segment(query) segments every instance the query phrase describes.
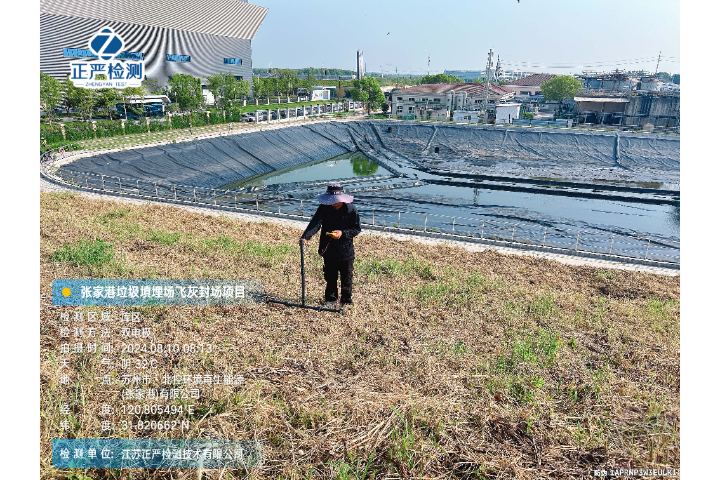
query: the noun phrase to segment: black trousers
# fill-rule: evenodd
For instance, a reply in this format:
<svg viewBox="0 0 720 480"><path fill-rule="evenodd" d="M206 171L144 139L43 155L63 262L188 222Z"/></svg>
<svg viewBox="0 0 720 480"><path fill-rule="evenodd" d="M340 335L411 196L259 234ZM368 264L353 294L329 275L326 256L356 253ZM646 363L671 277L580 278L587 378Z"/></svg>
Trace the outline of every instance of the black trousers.
<svg viewBox="0 0 720 480"><path fill-rule="evenodd" d="M332 260L324 259L324 265L323 270L324 274L324 278L327 283L325 291L325 300L333 302L338 299L338 290L337 281L339 272L341 281L340 298L341 303L346 303L352 300L352 288L354 259L346 260Z"/></svg>

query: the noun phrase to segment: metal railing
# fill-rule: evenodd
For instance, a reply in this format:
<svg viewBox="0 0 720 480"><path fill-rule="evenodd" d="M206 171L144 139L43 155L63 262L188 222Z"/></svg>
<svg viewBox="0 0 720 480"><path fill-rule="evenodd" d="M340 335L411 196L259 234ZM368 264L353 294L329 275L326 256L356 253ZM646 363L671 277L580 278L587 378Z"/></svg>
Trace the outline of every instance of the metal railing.
<svg viewBox="0 0 720 480"><path fill-rule="evenodd" d="M680 264L680 241L582 229L562 228L526 223L515 223L491 219L475 218L367 207L359 207L364 225L396 229L403 231L443 234L459 239L474 239L518 246L532 246L573 254L594 253L629 259L653 261L675 264ZM308 219L316 208L316 204L306 200L232 190L143 181L112 176L66 170L50 173L47 169L60 155L46 155L41 165L44 173L62 182L83 190L161 201L218 207L242 212L268 214Z"/></svg>

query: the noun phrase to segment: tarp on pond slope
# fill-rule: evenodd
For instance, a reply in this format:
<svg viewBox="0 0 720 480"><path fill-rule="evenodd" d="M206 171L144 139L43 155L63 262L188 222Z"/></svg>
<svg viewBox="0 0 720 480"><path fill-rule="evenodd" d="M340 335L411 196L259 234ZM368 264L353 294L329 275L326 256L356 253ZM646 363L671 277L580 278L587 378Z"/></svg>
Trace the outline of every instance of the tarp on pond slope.
<svg viewBox="0 0 720 480"><path fill-rule="evenodd" d="M388 149L419 165L437 169L449 169L493 175L539 176L588 181L600 179L650 182L679 183L680 140L678 136L669 135L574 131L561 129L505 128L379 121L318 123L130 150L83 158L61 167L61 172L84 172L120 177L124 179L203 187L218 187L240 180L340 155L359 148L377 153ZM440 148L440 154L433 153L435 146Z"/></svg>

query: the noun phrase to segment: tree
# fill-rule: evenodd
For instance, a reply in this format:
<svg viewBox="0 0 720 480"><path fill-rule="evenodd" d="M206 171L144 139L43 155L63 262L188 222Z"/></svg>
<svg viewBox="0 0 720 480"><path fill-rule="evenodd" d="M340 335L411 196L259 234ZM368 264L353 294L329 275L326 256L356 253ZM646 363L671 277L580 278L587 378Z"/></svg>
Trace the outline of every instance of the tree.
<svg viewBox="0 0 720 480"><path fill-rule="evenodd" d="M80 113L83 121L90 118L97 99L97 94L96 90L76 87L73 83L68 77L63 83L65 94L65 99L68 113L71 108L77 109Z"/></svg>
<svg viewBox="0 0 720 480"><path fill-rule="evenodd" d="M337 87L335 93L337 98L345 98L346 96L346 92L344 88L340 87Z"/></svg>
<svg viewBox="0 0 720 480"><path fill-rule="evenodd" d="M660 72L656 74L656 78L661 81L663 82L670 83L672 80L670 74L666 72Z"/></svg>
<svg viewBox="0 0 720 480"><path fill-rule="evenodd" d="M351 93L351 96L353 100L362 102L367 105L368 113L372 110L379 108L381 104L385 102L385 97L376 79L371 77L366 77L361 80L357 79L353 81L354 88Z"/></svg>
<svg viewBox="0 0 720 480"><path fill-rule="evenodd" d="M234 100L243 97L248 94L250 87L249 82L236 79L232 73L228 72L211 75L206 77L208 89L211 91L215 99L215 105L225 110L232 107Z"/></svg>
<svg viewBox="0 0 720 480"><path fill-rule="evenodd" d="M383 102L381 106L381 107L383 114L386 114L388 111L390 107L388 103L387 102Z"/></svg>
<svg viewBox="0 0 720 480"><path fill-rule="evenodd" d="M142 85L138 87L127 87L122 91L121 96L125 105L126 112L129 109L134 115L139 116L144 116L145 112L144 106L145 96L147 95L147 91L144 85L140 84ZM124 100L128 97L140 97L143 103L141 107L136 106L132 106L128 107Z"/></svg>
<svg viewBox="0 0 720 480"><path fill-rule="evenodd" d="M579 92L582 87L582 82L570 75L559 75L541 84L541 90L546 100L553 101L561 101L566 98L572 98Z"/></svg>
<svg viewBox="0 0 720 480"><path fill-rule="evenodd" d="M672 77L672 82L679 85L680 83L680 74L674 74Z"/></svg>
<svg viewBox="0 0 720 480"><path fill-rule="evenodd" d="M112 121L112 108L116 105L118 101L121 97L121 94L119 90L115 88L107 88L98 90L97 105L98 107L106 111Z"/></svg>
<svg viewBox="0 0 720 480"><path fill-rule="evenodd" d="M177 103L182 111L196 111L203 107L204 103L204 99L202 93L201 79L192 76L188 74L175 74L170 78L169 83L170 90L169 95L172 100Z"/></svg>
<svg viewBox="0 0 720 480"><path fill-rule="evenodd" d="M141 82L141 84L145 89L148 92L153 95L167 95L167 88L160 85L159 80L155 79L146 79Z"/></svg>
<svg viewBox="0 0 720 480"><path fill-rule="evenodd" d="M426 84L449 83L464 83L461 79L455 76L443 74L437 74L435 75L427 75L423 76L420 80L420 84Z"/></svg>
<svg viewBox="0 0 720 480"><path fill-rule="evenodd" d="M256 97L260 97L261 95L262 83L261 78L257 76L253 76L252 81L252 86L253 96Z"/></svg>
<svg viewBox="0 0 720 480"><path fill-rule="evenodd" d="M45 112L51 126L54 116L54 109L62 103L63 99L63 86L60 81L42 72L40 74L40 106Z"/></svg>
<svg viewBox="0 0 720 480"><path fill-rule="evenodd" d="M94 89L84 88L79 89L85 91L83 96L81 96L78 108L81 114L83 121L91 119L93 111L97 104L98 98L99 97L98 92Z"/></svg>

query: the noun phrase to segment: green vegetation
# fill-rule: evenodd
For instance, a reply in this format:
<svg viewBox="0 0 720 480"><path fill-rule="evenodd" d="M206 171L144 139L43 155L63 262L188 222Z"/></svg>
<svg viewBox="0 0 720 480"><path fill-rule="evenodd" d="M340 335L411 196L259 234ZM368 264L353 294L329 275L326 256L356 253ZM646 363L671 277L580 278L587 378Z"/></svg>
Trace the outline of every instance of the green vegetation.
<svg viewBox="0 0 720 480"><path fill-rule="evenodd" d="M184 112L197 110L204 106L204 98L202 94L202 84L200 79L187 74L173 74L169 80L169 95L172 101L178 104L179 109Z"/></svg>
<svg viewBox="0 0 720 480"><path fill-rule="evenodd" d="M571 75L559 75L541 84L541 89L546 101L561 101L567 98L572 98L582 89L582 82Z"/></svg>
<svg viewBox="0 0 720 480"><path fill-rule="evenodd" d="M148 240L154 242L159 243L165 245L172 245L178 243L180 239L180 233L176 232L168 232L160 230L152 230L148 236Z"/></svg>
<svg viewBox="0 0 720 480"><path fill-rule="evenodd" d="M60 81L41 72L40 75L40 106L46 113L51 125L55 116L54 111L63 101L63 86Z"/></svg>
<svg viewBox="0 0 720 480"><path fill-rule="evenodd" d="M250 85L248 81L244 80L239 80L230 72L207 76L206 78L208 90L214 95L216 105L224 110L233 107L237 99L241 99L247 96L250 90Z"/></svg>
<svg viewBox="0 0 720 480"><path fill-rule="evenodd" d="M360 259L356 262L355 271L361 274L367 275L373 279L385 276L415 276L425 279L434 279L430 264L423 260L410 257L401 261L390 259L379 259L371 256L366 258Z"/></svg>
<svg viewBox="0 0 720 480"><path fill-rule="evenodd" d="M56 251L50 258L52 261L69 263L70 265L92 267L101 266L112 261L114 257L113 245L101 239L89 240L82 239L74 243L68 244Z"/></svg>
<svg viewBox="0 0 720 480"><path fill-rule="evenodd" d="M419 84L426 84L449 83L463 83L463 80L453 75L439 74L434 75L425 75L420 79Z"/></svg>
<svg viewBox="0 0 720 480"><path fill-rule="evenodd" d="M353 100L363 102L368 110L369 111L378 109L385 101L385 97L377 80L371 77L366 77L361 80L357 78L353 83L354 88L351 92L351 97Z"/></svg>

